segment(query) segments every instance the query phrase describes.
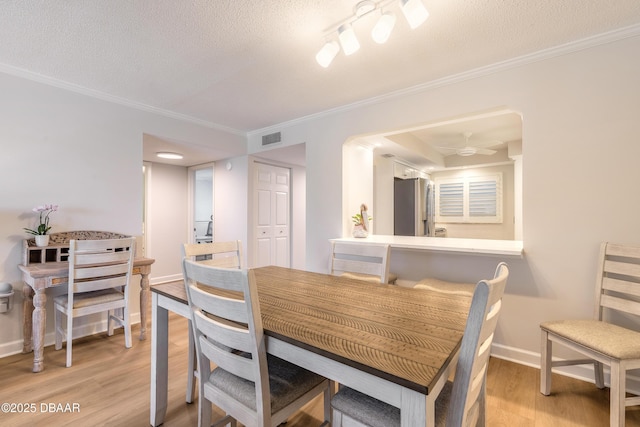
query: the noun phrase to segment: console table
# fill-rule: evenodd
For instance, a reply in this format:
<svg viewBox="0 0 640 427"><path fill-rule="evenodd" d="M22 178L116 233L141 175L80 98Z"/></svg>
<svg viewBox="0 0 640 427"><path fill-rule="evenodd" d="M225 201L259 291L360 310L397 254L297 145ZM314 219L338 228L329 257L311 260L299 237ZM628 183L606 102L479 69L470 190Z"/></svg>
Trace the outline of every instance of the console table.
<svg viewBox="0 0 640 427"><path fill-rule="evenodd" d="M23 334L24 338L23 353L34 352L33 372L41 372L44 368L44 341L46 321L46 288L57 286L66 285L68 278L68 262L69 240L105 239L129 237L123 234L97 231L73 231L69 232L55 233L50 235L50 245L45 247L37 247L34 238L23 240L23 263L17 267L22 271L22 278L27 286L22 287L24 299L23 306ZM149 276L154 259L141 257L135 257L132 273L141 275L140 288L140 315L141 319L140 340L146 339L147 309L150 299Z"/></svg>

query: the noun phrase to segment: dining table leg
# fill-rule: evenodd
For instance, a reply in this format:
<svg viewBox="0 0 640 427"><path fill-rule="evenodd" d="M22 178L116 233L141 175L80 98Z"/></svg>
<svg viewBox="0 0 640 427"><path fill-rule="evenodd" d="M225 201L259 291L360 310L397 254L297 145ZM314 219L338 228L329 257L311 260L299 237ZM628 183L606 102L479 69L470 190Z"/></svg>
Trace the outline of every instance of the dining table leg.
<svg viewBox="0 0 640 427"><path fill-rule="evenodd" d="M140 282L140 336L139 340L146 340L147 326L147 314L148 306L150 299L150 281L149 283L150 266L142 266L140 269L140 273L141 277Z"/></svg>
<svg viewBox="0 0 640 427"><path fill-rule="evenodd" d="M407 427L422 426L431 427L435 425L434 406L427 403L429 396L404 387L402 390L401 402L401 427ZM435 397L432 401L435 402ZM429 410L429 407L433 408Z"/></svg>
<svg viewBox="0 0 640 427"><path fill-rule="evenodd" d="M150 410L150 422L151 426L155 427L163 424L167 408L168 380L168 309L158 306L158 297L157 293L152 293L152 320L151 367Z"/></svg>

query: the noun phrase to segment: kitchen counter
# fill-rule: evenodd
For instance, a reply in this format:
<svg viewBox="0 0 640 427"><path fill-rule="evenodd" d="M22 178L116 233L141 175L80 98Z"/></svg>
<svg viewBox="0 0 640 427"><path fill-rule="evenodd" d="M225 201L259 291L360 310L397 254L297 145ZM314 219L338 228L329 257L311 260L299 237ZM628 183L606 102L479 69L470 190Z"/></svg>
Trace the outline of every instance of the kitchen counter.
<svg viewBox="0 0 640 427"><path fill-rule="evenodd" d="M391 248L443 252L449 252L466 254L493 255L522 258L524 252L523 245L523 241L506 240L473 239L413 236L375 235L371 235L366 238L356 238L350 237L331 239L329 241L344 242L390 244Z"/></svg>

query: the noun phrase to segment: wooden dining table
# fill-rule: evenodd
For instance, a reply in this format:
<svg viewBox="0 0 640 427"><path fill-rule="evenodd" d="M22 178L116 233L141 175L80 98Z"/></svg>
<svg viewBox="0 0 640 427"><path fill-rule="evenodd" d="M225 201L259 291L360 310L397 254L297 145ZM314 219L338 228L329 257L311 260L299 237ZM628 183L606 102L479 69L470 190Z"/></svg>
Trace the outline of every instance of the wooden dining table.
<svg viewBox="0 0 640 427"><path fill-rule="evenodd" d="M458 353L471 301L471 297L389 285L374 285L360 280L273 266L254 269L266 342L267 352L401 409L401 426L433 426L436 399L447 379ZM190 314L184 287L180 282L152 286L152 328L150 425L157 426L164 422L167 405L168 367L168 312L172 311L189 318Z"/></svg>

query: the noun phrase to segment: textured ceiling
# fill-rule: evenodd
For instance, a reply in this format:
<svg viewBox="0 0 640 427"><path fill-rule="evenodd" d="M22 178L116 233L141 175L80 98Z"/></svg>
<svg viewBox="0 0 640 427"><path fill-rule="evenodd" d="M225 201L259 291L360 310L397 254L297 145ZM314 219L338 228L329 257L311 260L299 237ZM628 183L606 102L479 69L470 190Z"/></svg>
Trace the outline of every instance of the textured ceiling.
<svg viewBox="0 0 640 427"><path fill-rule="evenodd" d="M395 4L390 7L399 14L396 27L385 45L374 44L368 36L374 17L367 16L353 25L363 47L349 58L340 53L328 69L320 68L313 58L323 43L325 31L351 14L357 1L337 0L86 0L71 2L67 0L0 0L0 70L18 73L24 70L140 104L181 114L243 132L251 131L522 55L640 22L640 0L422 0L431 14L427 22L415 30L410 30Z"/></svg>
<svg viewBox="0 0 640 427"><path fill-rule="evenodd" d="M362 46L359 51L347 58L341 52L327 69L315 63L315 55L324 42L327 31L353 13L356 0L81 0L0 0L0 71L46 81L105 98L188 117L242 134L517 57L640 23L640 0L422 0L431 14L426 23L411 31L394 1L390 8L399 16L388 43L382 45L373 43L368 34L375 18L371 13L355 23L354 28ZM145 138L145 159L154 146L173 144L158 137ZM199 151L194 155L201 160L205 158ZM224 154L210 155L211 161Z"/></svg>

